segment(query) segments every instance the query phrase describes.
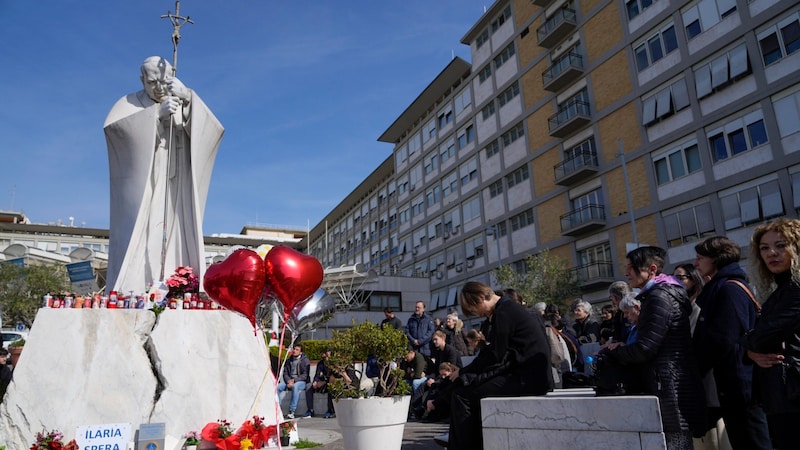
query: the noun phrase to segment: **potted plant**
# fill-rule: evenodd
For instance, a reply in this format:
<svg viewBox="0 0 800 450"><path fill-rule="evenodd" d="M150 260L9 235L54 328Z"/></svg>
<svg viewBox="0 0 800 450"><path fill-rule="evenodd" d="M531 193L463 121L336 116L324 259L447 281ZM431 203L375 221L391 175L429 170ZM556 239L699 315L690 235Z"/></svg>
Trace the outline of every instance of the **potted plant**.
<svg viewBox="0 0 800 450"><path fill-rule="evenodd" d="M13 342L8 346L8 350L11 357L12 366L16 367L21 354L23 348L25 344L25 339L23 338Z"/></svg>
<svg viewBox="0 0 800 450"><path fill-rule="evenodd" d="M407 420L410 400L410 386L403 380L404 372L398 368L398 362L407 352L408 340L403 332L390 327L383 329L370 322L364 322L344 331L334 331L331 342L332 356L328 359L333 376L328 388L336 403L336 415L347 449L400 449L405 424ZM378 377L373 378L374 394L368 397L365 385L367 360L374 360Z"/></svg>
<svg viewBox="0 0 800 450"><path fill-rule="evenodd" d="M185 440L183 448L186 450L196 450L201 441L202 437L198 431L190 431L183 436Z"/></svg>
<svg viewBox="0 0 800 450"><path fill-rule="evenodd" d="M279 424L280 429L280 442L281 446L288 446L290 443L291 433L295 428L295 421L286 421Z"/></svg>

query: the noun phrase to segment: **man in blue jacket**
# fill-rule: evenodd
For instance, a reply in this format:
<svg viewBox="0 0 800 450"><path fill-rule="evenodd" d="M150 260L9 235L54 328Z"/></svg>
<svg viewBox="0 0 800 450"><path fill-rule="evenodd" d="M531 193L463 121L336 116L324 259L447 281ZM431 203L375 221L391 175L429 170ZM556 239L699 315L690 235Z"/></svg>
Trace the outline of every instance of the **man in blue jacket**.
<svg viewBox="0 0 800 450"><path fill-rule="evenodd" d="M432 317L425 313L425 306L422 301L418 301L415 306L415 313L410 316L407 322L406 333L409 343L414 350L421 353L426 356L430 356L431 353L430 344L435 328Z"/></svg>

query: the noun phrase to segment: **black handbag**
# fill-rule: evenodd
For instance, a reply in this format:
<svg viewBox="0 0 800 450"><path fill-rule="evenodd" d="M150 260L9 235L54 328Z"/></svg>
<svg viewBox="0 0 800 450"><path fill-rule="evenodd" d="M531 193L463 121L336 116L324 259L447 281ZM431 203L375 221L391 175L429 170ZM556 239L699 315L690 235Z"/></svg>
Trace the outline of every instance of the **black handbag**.
<svg viewBox="0 0 800 450"><path fill-rule="evenodd" d="M782 374L785 391L788 399L793 403L800 404L800 362L796 359L791 357L787 357L782 364Z"/></svg>

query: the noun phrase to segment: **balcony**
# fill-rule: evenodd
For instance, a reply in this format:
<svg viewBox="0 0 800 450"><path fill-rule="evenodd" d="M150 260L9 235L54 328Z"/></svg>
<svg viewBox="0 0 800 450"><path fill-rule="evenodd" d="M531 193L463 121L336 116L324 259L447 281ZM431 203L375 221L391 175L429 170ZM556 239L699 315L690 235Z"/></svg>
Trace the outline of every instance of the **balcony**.
<svg viewBox="0 0 800 450"><path fill-rule="evenodd" d="M588 102L574 98L559 106L559 111L548 119L549 134L554 137L561 138L565 137L581 128L590 122L591 118L590 106Z"/></svg>
<svg viewBox="0 0 800 450"><path fill-rule="evenodd" d="M581 76L584 72L584 67L581 55L574 51L570 51L559 58L549 67L542 73L543 85L546 90L553 92L557 92L567 86Z"/></svg>
<svg viewBox="0 0 800 450"><path fill-rule="evenodd" d="M574 210L560 217L561 227L561 231L563 235L574 236L580 235L592 230L604 227L606 223L605 213L603 205L594 204L590 204Z"/></svg>
<svg viewBox="0 0 800 450"><path fill-rule="evenodd" d="M566 37L576 28L577 24L576 11L565 7L560 9L554 14L546 20L544 24L537 29L537 41L539 46L549 49Z"/></svg>
<svg viewBox="0 0 800 450"><path fill-rule="evenodd" d="M561 185L566 186L571 185L576 182L584 180L588 177L597 173L599 164L596 152L592 150L588 151L583 151L577 154L574 154L569 158L554 166L555 183Z"/></svg>
<svg viewBox="0 0 800 450"><path fill-rule="evenodd" d="M600 286L607 286L614 281L613 266L611 262L599 261L570 269L571 274L578 282L581 288L586 290L596 288Z"/></svg>

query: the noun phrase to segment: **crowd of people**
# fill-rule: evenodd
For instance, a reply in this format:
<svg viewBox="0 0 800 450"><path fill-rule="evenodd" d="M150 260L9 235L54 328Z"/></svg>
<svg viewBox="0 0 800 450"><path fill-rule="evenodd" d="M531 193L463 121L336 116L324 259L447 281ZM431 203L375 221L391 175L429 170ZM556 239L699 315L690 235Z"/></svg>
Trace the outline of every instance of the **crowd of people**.
<svg viewBox="0 0 800 450"><path fill-rule="evenodd" d="M456 311L438 321L425 311L425 303L420 301L405 324L387 307L381 326L405 330L409 350L399 366L412 390L410 418L431 421L449 421L449 432L435 440L445 447L470 450L484 448L481 429L480 399L488 397L539 396L560 387L594 386L598 395L652 394L658 398L667 449L691 449L723 430L732 449L795 449L792 428L800 419L800 220L783 219L756 227L749 249L751 254L749 276L739 262L743 251L733 240L722 236L709 237L696 244L694 263L676 265L667 273L667 250L652 246L637 247L626 255L624 273L627 281L615 281L608 286L608 301L598 309L586 299L574 298L564 318L558 305L539 302L529 309L519 293L511 289L496 291L480 281L467 281L458 294L462 313L484 319L478 328L467 329ZM302 387L304 362L299 355L296 364L288 364L279 391ZM325 384L324 358L311 385L312 394ZM329 403L327 416L333 416L333 406ZM297 402L294 397L290 407L292 415Z"/></svg>

